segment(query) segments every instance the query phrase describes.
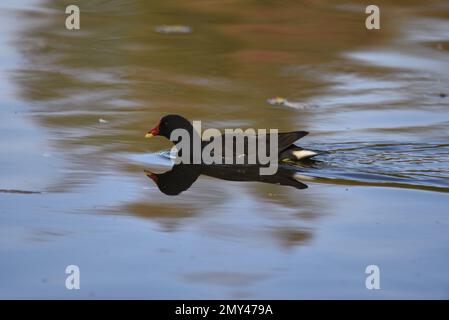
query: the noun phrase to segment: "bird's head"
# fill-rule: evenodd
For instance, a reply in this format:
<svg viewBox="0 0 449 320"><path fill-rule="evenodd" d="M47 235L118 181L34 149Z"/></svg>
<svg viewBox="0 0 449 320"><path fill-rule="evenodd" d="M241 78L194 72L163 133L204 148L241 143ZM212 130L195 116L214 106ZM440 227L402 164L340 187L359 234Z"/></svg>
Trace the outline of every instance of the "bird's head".
<svg viewBox="0 0 449 320"><path fill-rule="evenodd" d="M166 115L159 120L155 127L146 133L145 138L150 138L154 136L162 136L168 139L170 139L171 134L174 130L179 129L185 129L190 133L192 130L192 124L188 120L183 117L179 115Z"/></svg>

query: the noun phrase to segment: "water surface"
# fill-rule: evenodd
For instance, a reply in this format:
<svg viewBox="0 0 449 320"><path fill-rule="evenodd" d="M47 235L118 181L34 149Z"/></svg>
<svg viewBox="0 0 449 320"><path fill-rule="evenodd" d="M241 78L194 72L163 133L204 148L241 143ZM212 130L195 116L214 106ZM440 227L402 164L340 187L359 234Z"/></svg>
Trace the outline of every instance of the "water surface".
<svg viewBox="0 0 449 320"><path fill-rule="evenodd" d="M445 1L381 1L381 31L366 31L363 5L346 1L121 1L81 1L81 31L65 30L65 8L60 1L3 2L0 6L1 133L0 180L0 297L5 298L359 298L449 298L448 256L449 126L449 7ZM160 137L145 141L143 134L166 113L177 113L213 128L277 128L282 131L305 130L311 132L299 145L323 152L313 161L288 167L308 189L252 181L226 181L202 174L188 189L176 196L164 195L143 170L169 170L170 162L159 154L171 144ZM65 288L65 266L76 263L81 269L81 290L70 291ZM365 289L365 267L374 264L381 269L381 291ZM287 98L293 105L271 105L266 100L275 96ZM167 32L159 26L185 26L182 32Z"/></svg>

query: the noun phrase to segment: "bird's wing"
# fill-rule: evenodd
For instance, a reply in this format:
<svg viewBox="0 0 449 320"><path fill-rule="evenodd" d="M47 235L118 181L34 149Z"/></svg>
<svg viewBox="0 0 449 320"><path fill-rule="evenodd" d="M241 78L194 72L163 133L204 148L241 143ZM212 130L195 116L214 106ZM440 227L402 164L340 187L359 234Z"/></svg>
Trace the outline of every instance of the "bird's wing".
<svg viewBox="0 0 449 320"><path fill-rule="evenodd" d="M293 131L295 132L290 132L278 133L278 151L279 153L283 151L292 145L296 141L308 134L308 132L304 131ZM232 135L224 134L221 136L222 140L223 154L225 154L226 146L225 142L228 137L232 139ZM267 135L263 135L266 139L266 148L269 149L270 143L270 134L265 134ZM244 153L247 154L248 150L248 145L247 147L248 140L244 140L245 142ZM231 145L234 150L228 150L233 154L236 148L234 142ZM202 148L209 143L209 141L202 141ZM264 138L260 135L257 135L257 139Z"/></svg>
<svg viewBox="0 0 449 320"><path fill-rule="evenodd" d="M308 132L304 131L294 131L296 132L292 132L278 133L278 148L279 152L280 152L286 149L290 146L295 142L308 134Z"/></svg>

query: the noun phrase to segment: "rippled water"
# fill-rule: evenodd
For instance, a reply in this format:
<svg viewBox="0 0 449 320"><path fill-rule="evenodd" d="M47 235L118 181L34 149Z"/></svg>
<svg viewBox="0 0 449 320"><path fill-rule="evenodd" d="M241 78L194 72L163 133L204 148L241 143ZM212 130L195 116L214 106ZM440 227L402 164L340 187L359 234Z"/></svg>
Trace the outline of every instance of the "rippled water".
<svg viewBox="0 0 449 320"><path fill-rule="evenodd" d="M5 2L0 5L1 80L0 123L0 252L0 297L119 298L447 298L449 285L448 268L449 114L449 5L444 1L381 1L381 31L367 31L364 26L364 7L353 2L337 1L198 1L78 1L81 11L81 31L69 31L64 28L65 8L58 0ZM159 154L171 146L163 138L143 139L144 134L166 113L179 113L210 128L277 128L281 131L304 130L311 132L297 144L321 152L314 160L296 164L283 164L284 179L295 179L309 187L305 189L255 179L244 174L207 168L178 197L163 194L144 170L169 171L170 162ZM82 289L76 292L64 289L66 265L77 264L82 271ZM365 267L371 264L381 267L381 291L365 289ZM282 97L290 103L269 104L270 97Z"/></svg>
<svg viewBox="0 0 449 320"><path fill-rule="evenodd" d="M365 143L325 144L317 146L327 151L311 167L317 170L305 170L314 176L331 183L351 183L355 185L375 185L392 187L413 188L445 192L449 192L449 172L447 164L449 163L449 145L445 144L417 143L402 144L401 143Z"/></svg>

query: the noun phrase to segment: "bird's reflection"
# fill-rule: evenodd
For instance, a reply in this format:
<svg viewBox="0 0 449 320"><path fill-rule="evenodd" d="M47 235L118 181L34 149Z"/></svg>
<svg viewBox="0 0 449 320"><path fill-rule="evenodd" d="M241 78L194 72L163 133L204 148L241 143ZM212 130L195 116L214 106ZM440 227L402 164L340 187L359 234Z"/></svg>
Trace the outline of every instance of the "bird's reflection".
<svg viewBox="0 0 449 320"><path fill-rule="evenodd" d="M273 175L260 175L260 165L210 165L200 164L196 165L190 164L179 164L173 166L171 170L158 174L146 169L145 174L155 182L161 192L167 195L177 195L190 188L200 175L204 175L224 180L233 181L248 181L261 182L286 186L290 186L299 189L304 189L308 186L298 180L298 171L290 166L279 165L277 172Z"/></svg>

